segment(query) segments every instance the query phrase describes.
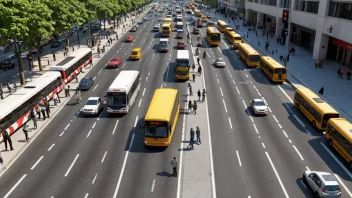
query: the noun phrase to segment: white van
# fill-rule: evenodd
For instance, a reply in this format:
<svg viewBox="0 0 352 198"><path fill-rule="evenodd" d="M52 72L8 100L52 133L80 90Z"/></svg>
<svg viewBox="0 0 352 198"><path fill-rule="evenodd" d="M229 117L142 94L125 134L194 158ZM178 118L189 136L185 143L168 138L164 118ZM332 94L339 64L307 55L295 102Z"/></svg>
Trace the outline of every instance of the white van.
<svg viewBox="0 0 352 198"><path fill-rule="evenodd" d="M183 28L183 22L176 22L176 28L181 29Z"/></svg>

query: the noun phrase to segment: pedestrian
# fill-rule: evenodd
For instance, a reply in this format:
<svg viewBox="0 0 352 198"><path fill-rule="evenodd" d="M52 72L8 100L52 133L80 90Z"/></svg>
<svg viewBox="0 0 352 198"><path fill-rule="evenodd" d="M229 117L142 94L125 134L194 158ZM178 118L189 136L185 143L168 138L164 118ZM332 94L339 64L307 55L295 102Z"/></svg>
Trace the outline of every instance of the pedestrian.
<svg viewBox="0 0 352 198"><path fill-rule="evenodd" d="M205 89L203 89L202 96L202 101L204 102L205 101L205 97L206 93Z"/></svg>
<svg viewBox="0 0 352 198"><path fill-rule="evenodd" d="M204 51L203 54L203 59L207 58L206 57L206 51Z"/></svg>
<svg viewBox="0 0 352 198"><path fill-rule="evenodd" d="M289 62L289 60L290 54L288 54L286 58L286 61Z"/></svg>
<svg viewBox="0 0 352 198"><path fill-rule="evenodd" d="M35 115L32 119L33 120L34 128L35 129L37 129L37 119Z"/></svg>
<svg viewBox="0 0 352 198"><path fill-rule="evenodd" d="M192 127L190 130L190 139L194 139L195 132Z"/></svg>
<svg viewBox="0 0 352 198"><path fill-rule="evenodd" d="M186 147L189 148L193 150L194 148L193 143L194 145L194 139L191 138L189 142L189 145Z"/></svg>
<svg viewBox="0 0 352 198"><path fill-rule="evenodd" d="M195 77L196 77L194 73L192 74L193 78L194 83L195 81Z"/></svg>
<svg viewBox="0 0 352 198"><path fill-rule="evenodd" d="M46 118L45 114L46 108L45 106L41 106L40 109L41 107L41 112L43 116L43 120L47 119Z"/></svg>
<svg viewBox="0 0 352 198"><path fill-rule="evenodd" d="M351 74L351 72L349 70L347 73L347 80L350 80Z"/></svg>
<svg viewBox="0 0 352 198"><path fill-rule="evenodd" d="M41 117L41 113L40 115L41 111L41 105L38 105L38 108L36 110L37 116L38 114L38 119L42 118Z"/></svg>
<svg viewBox="0 0 352 198"><path fill-rule="evenodd" d="M110 40L108 38L108 45L110 45Z"/></svg>
<svg viewBox="0 0 352 198"><path fill-rule="evenodd" d="M78 83L78 79L77 74L74 74L74 77L76 81L76 83Z"/></svg>
<svg viewBox="0 0 352 198"><path fill-rule="evenodd" d="M197 57L197 61L198 65L200 65L200 61L199 57Z"/></svg>
<svg viewBox="0 0 352 198"><path fill-rule="evenodd" d="M284 60L283 59L283 56L281 54L280 56L280 61Z"/></svg>
<svg viewBox="0 0 352 198"><path fill-rule="evenodd" d="M63 91L64 89L65 97L68 97L67 89L67 85L65 84L63 84L62 87Z"/></svg>
<svg viewBox="0 0 352 198"><path fill-rule="evenodd" d="M192 72L194 72L195 66L194 62L192 65Z"/></svg>
<svg viewBox="0 0 352 198"><path fill-rule="evenodd" d="M276 56L277 54L277 50L275 50Z"/></svg>
<svg viewBox="0 0 352 198"><path fill-rule="evenodd" d="M80 104L82 100L81 99L81 93L79 89L78 89L76 93L76 104Z"/></svg>
<svg viewBox="0 0 352 198"><path fill-rule="evenodd" d="M12 93L12 89L9 83L8 84L8 81L6 85L10 94Z"/></svg>
<svg viewBox="0 0 352 198"><path fill-rule="evenodd" d="M2 156L1 155L1 151L0 154L0 163L2 166L4 161Z"/></svg>
<svg viewBox="0 0 352 198"><path fill-rule="evenodd" d="M50 104L48 100L46 99L45 99L44 103L48 117L47 115L48 119L49 117L49 113L51 113L50 110Z"/></svg>
<svg viewBox="0 0 352 198"><path fill-rule="evenodd" d="M202 71L202 66L200 64L198 67L198 75L201 75Z"/></svg>
<svg viewBox="0 0 352 198"><path fill-rule="evenodd" d="M337 72L337 78L341 77L340 76L340 73L341 69L338 69Z"/></svg>
<svg viewBox="0 0 352 198"><path fill-rule="evenodd" d="M292 47L291 52L292 55L296 54L295 53L295 51L294 47Z"/></svg>
<svg viewBox="0 0 352 198"><path fill-rule="evenodd" d="M201 143L200 134L200 130L198 126L195 128L197 128L196 131L197 141L200 145Z"/></svg>
<svg viewBox="0 0 352 198"><path fill-rule="evenodd" d="M201 95L201 93L200 88L197 92L198 97L198 101L200 101Z"/></svg>
<svg viewBox="0 0 352 198"><path fill-rule="evenodd" d="M11 138L6 130L5 129L2 133L3 140L5 143L5 148L6 152L8 150L7 147L7 143L9 143L10 149L10 150L14 150L12 145L12 141Z"/></svg>
<svg viewBox="0 0 352 198"><path fill-rule="evenodd" d="M323 96L324 90L324 86L319 90L319 94Z"/></svg>
<svg viewBox="0 0 352 198"><path fill-rule="evenodd" d="M56 93L54 93L53 96L54 105L57 106L58 101L58 97Z"/></svg>
<svg viewBox="0 0 352 198"><path fill-rule="evenodd" d="M27 143L29 139L28 136L28 131L29 133L28 129L28 125L25 123L22 128L23 128L23 131L25 135L25 136Z"/></svg>
<svg viewBox="0 0 352 198"><path fill-rule="evenodd" d="M192 95L193 95L192 88L191 84L189 83L188 82L189 94Z"/></svg>
<svg viewBox="0 0 352 198"><path fill-rule="evenodd" d="M193 108L192 103L192 102L191 99L188 103L189 112L190 110L192 113L192 106Z"/></svg>
<svg viewBox="0 0 352 198"><path fill-rule="evenodd" d="M173 170L173 174L172 175L168 175L171 176L177 177L177 168L179 167L178 162L175 156L172 161L171 159L171 163Z"/></svg>
<svg viewBox="0 0 352 198"><path fill-rule="evenodd" d="M57 98L57 102L60 103L61 103L61 102L60 98L59 93L55 93L55 94Z"/></svg>
<svg viewBox="0 0 352 198"><path fill-rule="evenodd" d="M113 39L111 38L109 39L111 44L112 44ZM109 36L110 36L110 35L109 34Z"/></svg>
<svg viewBox="0 0 352 198"><path fill-rule="evenodd" d="M342 80L344 71L343 69L340 69L340 77Z"/></svg>
<svg viewBox="0 0 352 198"><path fill-rule="evenodd" d="M92 59L89 60L90 67L93 67Z"/></svg>
<svg viewBox="0 0 352 198"><path fill-rule="evenodd" d="M3 99L4 99L3 96L3 87L1 83L0 84L0 98Z"/></svg>
<svg viewBox="0 0 352 198"><path fill-rule="evenodd" d="M274 50L272 50L272 55L274 55Z"/></svg>
<svg viewBox="0 0 352 198"><path fill-rule="evenodd" d="M195 100L194 99L193 106L193 110L194 114L196 114L197 106L197 104Z"/></svg>
<svg viewBox="0 0 352 198"><path fill-rule="evenodd" d="M69 93L70 89L70 85L67 85L67 93L69 97L70 95L70 91Z"/></svg>

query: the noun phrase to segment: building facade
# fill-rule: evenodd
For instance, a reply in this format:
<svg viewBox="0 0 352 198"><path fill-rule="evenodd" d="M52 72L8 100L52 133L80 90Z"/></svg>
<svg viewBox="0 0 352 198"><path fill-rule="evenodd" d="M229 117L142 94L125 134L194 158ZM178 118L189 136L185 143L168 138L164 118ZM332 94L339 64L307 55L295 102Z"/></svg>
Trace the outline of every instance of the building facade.
<svg viewBox="0 0 352 198"><path fill-rule="evenodd" d="M218 7L221 8L225 8L227 14L228 12L229 16L235 16L241 18L243 18L245 13L245 0L218 0Z"/></svg>
<svg viewBox="0 0 352 198"><path fill-rule="evenodd" d="M319 59L324 60L328 58L346 66L352 67L352 1L348 0L316 0L312 1L298 0L245 0L246 18L251 24L255 24L258 28L273 29L275 36L283 36L292 43L301 46L309 51L313 53L313 59ZM282 22L282 14L284 9L289 10L289 22L287 26Z"/></svg>

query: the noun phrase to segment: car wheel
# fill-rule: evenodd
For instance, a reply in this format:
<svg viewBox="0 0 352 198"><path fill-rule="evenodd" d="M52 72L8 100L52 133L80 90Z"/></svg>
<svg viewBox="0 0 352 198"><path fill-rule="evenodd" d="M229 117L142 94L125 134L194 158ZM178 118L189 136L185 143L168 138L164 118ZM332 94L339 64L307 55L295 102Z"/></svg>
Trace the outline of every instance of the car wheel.
<svg viewBox="0 0 352 198"><path fill-rule="evenodd" d="M302 178L303 182L305 182L306 184L307 180L307 179L305 175L303 175Z"/></svg>
<svg viewBox="0 0 352 198"><path fill-rule="evenodd" d="M318 192L316 192L315 195L317 198L320 198L320 196Z"/></svg>

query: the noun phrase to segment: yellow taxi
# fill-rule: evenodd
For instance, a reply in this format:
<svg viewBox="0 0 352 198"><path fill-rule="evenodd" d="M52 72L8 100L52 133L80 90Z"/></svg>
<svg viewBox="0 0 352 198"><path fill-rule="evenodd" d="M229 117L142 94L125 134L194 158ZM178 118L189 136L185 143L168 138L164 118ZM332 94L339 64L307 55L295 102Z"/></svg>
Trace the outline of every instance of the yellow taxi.
<svg viewBox="0 0 352 198"><path fill-rule="evenodd" d="M142 51L141 48L133 48L131 52L130 59L133 60L140 60L142 55Z"/></svg>
<svg viewBox="0 0 352 198"><path fill-rule="evenodd" d="M202 22L207 22L207 17L203 15L201 17Z"/></svg>
<svg viewBox="0 0 352 198"><path fill-rule="evenodd" d="M209 19L213 18L212 17L209 13L206 17Z"/></svg>

